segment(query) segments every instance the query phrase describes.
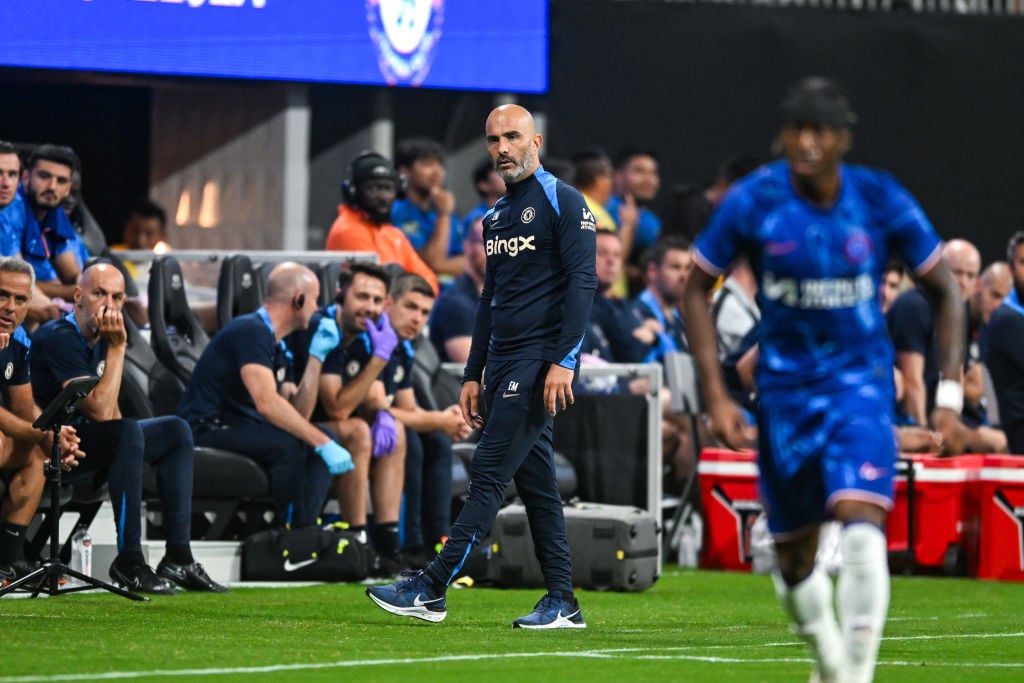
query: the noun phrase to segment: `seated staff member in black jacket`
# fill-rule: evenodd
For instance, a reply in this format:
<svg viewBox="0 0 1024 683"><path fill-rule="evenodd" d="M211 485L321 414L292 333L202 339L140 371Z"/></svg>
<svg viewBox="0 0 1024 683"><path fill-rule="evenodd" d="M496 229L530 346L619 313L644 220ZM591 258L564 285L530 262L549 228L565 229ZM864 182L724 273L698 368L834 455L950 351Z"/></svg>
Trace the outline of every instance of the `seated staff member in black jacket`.
<svg viewBox="0 0 1024 683"><path fill-rule="evenodd" d="M343 474L353 468L352 456L332 432L307 420L316 399L322 359L340 343L337 327L330 318L321 321L308 347L311 359L295 393L287 398L280 392L287 373L287 348L282 340L296 330L306 329L317 308L319 281L309 268L294 262L284 262L271 271L263 304L256 312L236 317L214 337L195 367L178 411L191 425L198 445L231 450L248 456L268 469L279 524L296 527L316 524L333 474Z"/></svg>
<svg viewBox="0 0 1024 683"><path fill-rule="evenodd" d="M191 554L190 542L194 444L189 426L177 416L163 416L142 420L122 419L118 403L126 350L127 336L121 310L125 300L125 281L115 266L100 263L87 268L74 292L75 308L64 317L47 323L34 332L30 357L33 391L39 403L48 404L71 380L94 375L101 379L78 408L82 420L75 424L84 451L91 455L64 481L71 482L92 478L95 484L107 480L118 532L118 554L110 568L111 579L133 591L174 595L174 585L192 590L223 592L227 589L213 581ZM141 497L143 461L152 464L157 470L167 543L165 556L155 572L147 565L141 549Z"/></svg>

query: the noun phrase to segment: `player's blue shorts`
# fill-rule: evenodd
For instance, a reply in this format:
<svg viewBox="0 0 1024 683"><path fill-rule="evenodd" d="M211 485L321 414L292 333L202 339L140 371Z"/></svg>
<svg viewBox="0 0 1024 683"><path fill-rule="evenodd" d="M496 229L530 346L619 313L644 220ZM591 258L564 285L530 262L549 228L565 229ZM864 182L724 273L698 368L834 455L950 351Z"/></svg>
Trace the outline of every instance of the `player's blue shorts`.
<svg viewBox="0 0 1024 683"><path fill-rule="evenodd" d="M797 391L762 394L760 401L759 432L759 464L761 476L761 492L770 532L778 536L794 535L829 518L835 501L845 499L860 500L891 508L894 470L897 447L892 415L894 402L892 385L871 383L830 394L813 394Z"/></svg>

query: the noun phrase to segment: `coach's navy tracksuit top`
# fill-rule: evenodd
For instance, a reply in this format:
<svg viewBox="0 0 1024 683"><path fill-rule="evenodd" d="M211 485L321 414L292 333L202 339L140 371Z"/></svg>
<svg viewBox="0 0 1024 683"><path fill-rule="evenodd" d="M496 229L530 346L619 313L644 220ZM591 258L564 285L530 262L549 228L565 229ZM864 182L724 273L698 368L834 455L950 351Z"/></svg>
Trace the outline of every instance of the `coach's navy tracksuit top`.
<svg viewBox="0 0 1024 683"><path fill-rule="evenodd" d="M483 235L487 257L485 279L475 323L471 349L463 381L480 381L486 360L541 359L573 370L587 325L597 283L595 221L580 192L541 168L520 182L508 186L506 193L483 218Z"/></svg>

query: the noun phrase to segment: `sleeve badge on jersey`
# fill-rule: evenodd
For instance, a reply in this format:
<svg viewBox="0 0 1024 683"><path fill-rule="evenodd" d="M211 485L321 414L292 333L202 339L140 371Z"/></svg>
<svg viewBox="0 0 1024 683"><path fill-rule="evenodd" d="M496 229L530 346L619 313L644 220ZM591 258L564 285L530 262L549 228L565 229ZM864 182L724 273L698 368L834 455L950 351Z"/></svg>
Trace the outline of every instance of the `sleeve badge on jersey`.
<svg viewBox="0 0 1024 683"><path fill-rule="evenodd" d="M582 212L582 219L580 227L581 230L585 230L596 231L596 220L592 212L587 207L583 207Z"/></svg>

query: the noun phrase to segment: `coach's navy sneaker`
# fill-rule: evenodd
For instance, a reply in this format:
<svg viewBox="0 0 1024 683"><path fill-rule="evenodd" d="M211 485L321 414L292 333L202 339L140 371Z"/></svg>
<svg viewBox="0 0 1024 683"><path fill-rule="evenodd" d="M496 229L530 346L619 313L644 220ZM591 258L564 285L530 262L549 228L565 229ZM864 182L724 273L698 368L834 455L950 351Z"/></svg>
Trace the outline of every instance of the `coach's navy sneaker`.
<svg viewBox="0 0 1024 683"><path fill-rule="evenodd" d="M570 602L561 598L546 594L537 604L531 613L513 621L513 628L538 629L575 628L582 629L586 627L578 602L575 598Z"/></svg>
<svg viewBox="0 0 1024 683"><path fill-rule="evenodd" d="M413 617L432 622L440 622L446 618L446 599L443 592L439 593L422 571L407 571L402 574L404 578L393 584L367 587L366 593L371 600L384 610L395 615Z"/></svg>

